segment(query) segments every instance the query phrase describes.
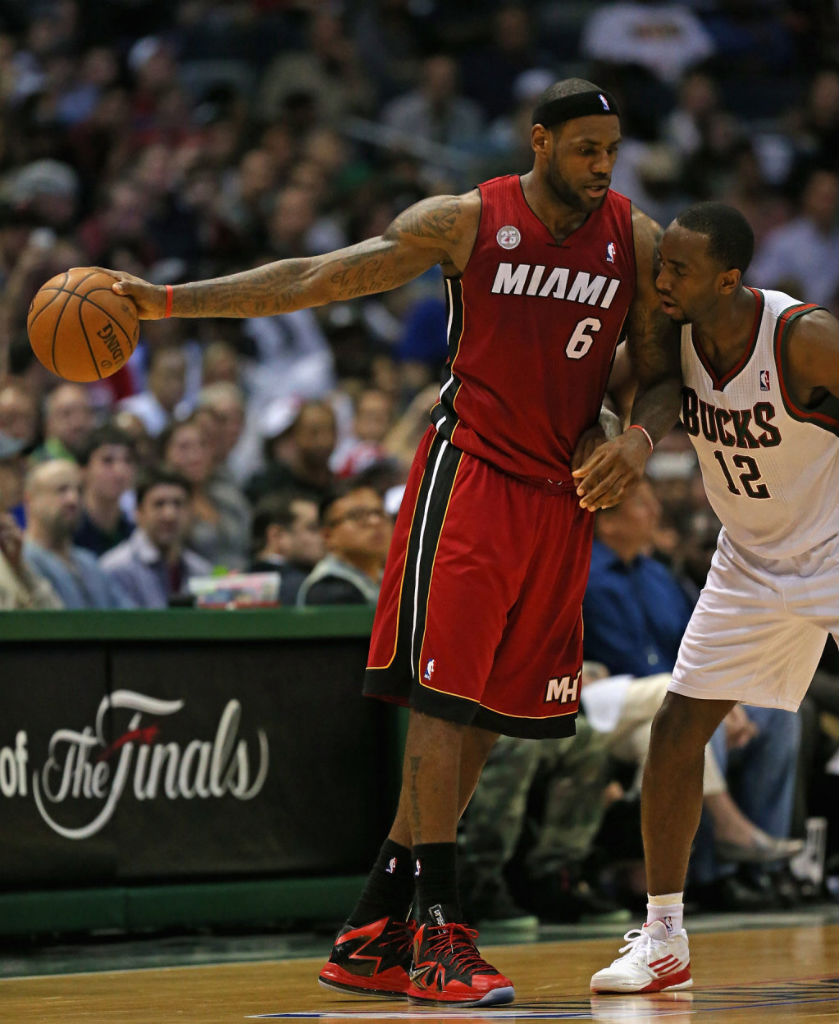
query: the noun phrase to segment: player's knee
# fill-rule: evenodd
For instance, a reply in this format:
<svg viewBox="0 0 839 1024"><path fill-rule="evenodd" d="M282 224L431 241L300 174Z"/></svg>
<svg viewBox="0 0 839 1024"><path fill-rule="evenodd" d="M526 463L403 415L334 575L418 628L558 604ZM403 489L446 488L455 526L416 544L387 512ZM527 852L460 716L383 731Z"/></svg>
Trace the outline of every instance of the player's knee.
<svg viewBox="0 0 839 1024"><path fill-rule="evenodd" d="M723 709L716 715L716 709L712 710L707 702L698 701L672 692L668 692L653 721L651 737L651 753L659 753L670 759L690 759L701 753L724 713Z"/></svg>

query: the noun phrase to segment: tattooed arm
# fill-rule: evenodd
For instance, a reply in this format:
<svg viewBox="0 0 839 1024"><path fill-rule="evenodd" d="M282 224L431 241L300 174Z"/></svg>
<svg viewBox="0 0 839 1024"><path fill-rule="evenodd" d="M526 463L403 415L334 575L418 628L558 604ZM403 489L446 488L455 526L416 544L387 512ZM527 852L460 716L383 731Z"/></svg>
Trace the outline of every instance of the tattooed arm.
<svg viewBox="0 0 839 1024"><path fill-rule="evenodd" d="M679 329L661 310L655 286L655 259L661 229L653 220L633 207L633 228L637 271L636 294L628 316L627 350L637 386L628 424L643 426L643 431L629 426L614 440L600 446L584 464L573 471L581 506L592 510L617 504L643 475L651 450L645 431L654 443L668 433L678 418L681 388Z"/></svg>
<svg viewBox="0 0 839 1024"><path fill-rule="evenodd" d="M314 257L285 259L229 276L173 286L170 315L178 317L257 317L274 315L393 289L411 280L438 263L449 275L463 270L474 242L480 213L480 199L477 191L460 196L436 196L420 201L396 217L383 235L344 249ZM142 319L158 319L166 316L167 286L155 286L120 271L107 271L119 279L113 286L116 292L132 298Z"/></svg>

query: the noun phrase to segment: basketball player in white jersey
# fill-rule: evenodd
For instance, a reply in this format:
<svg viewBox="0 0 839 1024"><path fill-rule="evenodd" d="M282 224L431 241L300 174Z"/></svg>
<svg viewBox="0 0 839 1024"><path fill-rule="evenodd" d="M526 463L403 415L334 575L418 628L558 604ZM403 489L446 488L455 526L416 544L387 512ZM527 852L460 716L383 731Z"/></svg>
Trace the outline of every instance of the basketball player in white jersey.
<svg viewBox="0 0 839 1024"><path fill-rule="evenodd" d="M839 643L839 399L839 323L825 310L776 291L758 291L742 284L754 248L751 227L737 210L719 203L703 203L687 209L670 224L661 241L657 287L666 315L682 323L683 423L697 451L706 493L723 526L707 580L683 639L669 691L655 719L643 783L642 822L649 899L646 925L628 933L619 958L593 976L590 987L597 992L652 992L692 986L687 934L682 926L684 887L691 845L701 813L703 747L735 702L796 711L813 675L829 632Z"/></svg>

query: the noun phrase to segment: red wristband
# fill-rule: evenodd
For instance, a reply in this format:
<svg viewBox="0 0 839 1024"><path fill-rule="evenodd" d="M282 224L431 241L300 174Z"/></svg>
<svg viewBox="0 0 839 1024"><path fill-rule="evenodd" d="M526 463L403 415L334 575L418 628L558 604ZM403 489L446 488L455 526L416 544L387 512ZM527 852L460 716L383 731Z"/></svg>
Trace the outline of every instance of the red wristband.
<svg viewBox="0 0 839 1024"><path fill-rule="evenodd" d="M164 314L164 318L171 318L173 301L173 286L169 284L165 284L166 294L166 300Z"/></svg>
<svg viewBox="0 0 839 1024"><path fill-rule="evenodd" d="M642 432L650 446L650 452L654 451L654 443L648 431L642 425L638 424L632 424L626 429L637 429Z"/></svg>

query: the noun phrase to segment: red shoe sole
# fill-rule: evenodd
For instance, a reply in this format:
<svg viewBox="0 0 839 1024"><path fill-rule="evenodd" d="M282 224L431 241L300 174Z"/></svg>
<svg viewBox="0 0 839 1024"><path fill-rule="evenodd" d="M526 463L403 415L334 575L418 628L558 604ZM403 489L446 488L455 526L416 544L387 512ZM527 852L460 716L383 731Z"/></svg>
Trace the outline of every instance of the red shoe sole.
<svg viewBox="0 0 839 1024"><path fill-rule="evenodd" d="M318 980L321 985L338 990L362 996L372 996L392 998L405 998L410 982L405 972L393 967L390 971L381 972L373 977L364 977L351 974L338 965L329 963L323 969L319 975Z"/></svg>
<svg viewBox="0 0 839 1024"><path fill-rule="evenodd" d="M514 1001L515 993L512 985L508 984L487 990L483 993L452 993L436 992L427 994L411 985L407 992L409 1002L419 1005L440 1005L470 1007L508 1004Z"/></svg>

